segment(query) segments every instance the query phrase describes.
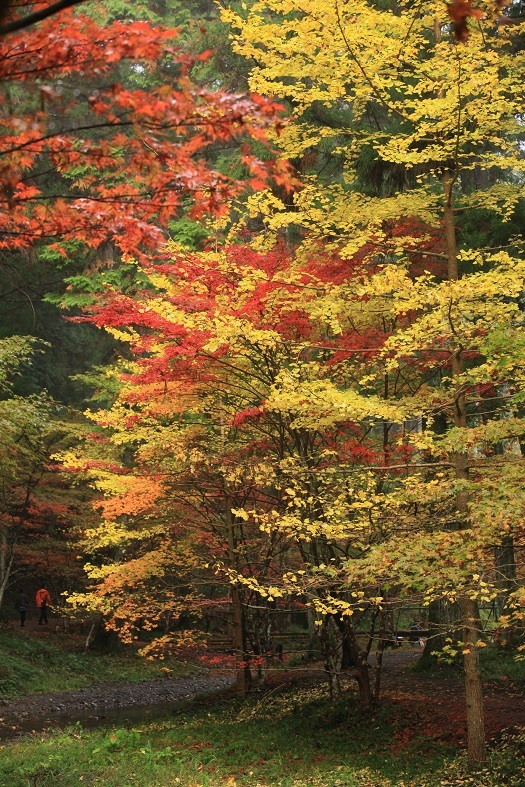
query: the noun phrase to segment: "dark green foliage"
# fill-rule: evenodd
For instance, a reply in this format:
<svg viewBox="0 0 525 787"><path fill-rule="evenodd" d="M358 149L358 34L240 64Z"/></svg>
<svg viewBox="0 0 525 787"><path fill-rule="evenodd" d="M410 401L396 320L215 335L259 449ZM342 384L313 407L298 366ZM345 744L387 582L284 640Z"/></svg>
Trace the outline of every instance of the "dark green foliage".
<svg viewBox="0 0 525 787"><path fill-rule="evenodd" d="M360 192L369 196L378 197L394 194L400 192L413 185L413 174L403 165L382 161L371 146L362 146L355 166L358 177L357 184Z"/></svg>
<svg viewBox="0 0 525 787"><path fill-rule="evenodd" d="M459 232L458 236L461 247L466 249L493 248L507 247L514 238L524 240L525 222L525 202L521 201L516 207L510 221L503 221L500 215L485 209L472 209L463 212L459 211L456 221Z"/></svg>

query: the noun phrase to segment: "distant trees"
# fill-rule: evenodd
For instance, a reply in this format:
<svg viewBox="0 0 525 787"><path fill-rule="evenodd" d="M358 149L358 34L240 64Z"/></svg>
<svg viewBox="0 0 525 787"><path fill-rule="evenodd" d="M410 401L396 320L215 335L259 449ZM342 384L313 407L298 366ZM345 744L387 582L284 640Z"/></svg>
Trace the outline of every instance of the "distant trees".
<svg viewBox="0 0 525 787"><path fill-rule="evenodd" d="M68 579L79 572L67 547L74 539L73 531L77 526L78 502L77 495L69 489L70 479L62 474L53 459L54 452L64 447L72 438L73 426L60 419L59 407L44 394L21 397L12 394L12 379L29 362L35 343L29 338L14 337L0 341L0 421L2 437L0 448L0 608L6 591L22 570L24 579L29 575L44 573L51 582L58 580L58 588L63 591L73 585Z"/></svg>

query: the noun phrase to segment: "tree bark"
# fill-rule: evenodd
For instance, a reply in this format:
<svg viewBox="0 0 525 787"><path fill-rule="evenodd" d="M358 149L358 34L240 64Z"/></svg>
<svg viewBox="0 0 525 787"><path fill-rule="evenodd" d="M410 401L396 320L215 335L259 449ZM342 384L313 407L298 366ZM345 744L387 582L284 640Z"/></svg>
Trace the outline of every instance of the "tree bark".
<svg viewBox="0 0 525 787"><path fill-rule="evenodd" d="M231 583L231 591L233 618L233 643L236 660L236 691L239 696L244 696L246 693L248 672L249 668L247 664L245 648L245 637L244 622L241 596L239 588L236 583ZM228 495L226 497L226 509L225 514L227 533L229 566L234 570L236 567L235 540L235 526L231 509L231 502Z"/></svg>
<svg viewBox="0 0 525 787"><path fill-rule="evenodd" d="M470 765L477 765L486 759L483 697L479 666L479 649L477 645L479 636L478 629L478 607L474 601L465 598L459 601L464 625L463 644L466 696L467 742L468 761Z"/></svg>
<svg viewBox="0 0 525 787"><path fill-rule="evenodd" d="M465 596L458 599L461 613L463 632L463 646L467 718L468 758L470 764L474 765L484 762L486 758L482 685L479 667L477 604ZM444 206L444 230L447 252L447 272L449 281L457 281L459 277L453 196L454 177L447 168L443 174ZM453 414L454 425L459 428L466 428L467 421L465 396L459 382L454 393ZM455 476L458 481L467 481L469 477L468 466L468 454L458 450L453 456ZM463 528L467 526L468 507L468 490L460 489L457 495L458 527ZM463 348L459 346L453 349L451 357L451 371L453 379L457 380L463 371Z"/></svg>

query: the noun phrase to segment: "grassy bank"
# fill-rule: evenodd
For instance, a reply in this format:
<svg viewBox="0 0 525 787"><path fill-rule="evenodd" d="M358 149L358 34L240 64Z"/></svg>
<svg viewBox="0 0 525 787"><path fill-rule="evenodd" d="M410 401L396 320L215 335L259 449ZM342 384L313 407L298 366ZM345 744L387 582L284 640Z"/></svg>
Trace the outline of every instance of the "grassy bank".
<svg viewBox="0 0 525 787"><path fill-rule="evenodd" d="M85 687L97 683L111 681L137 681L160 676L166 665L161 663L152 664L143 660L135 652L109 653L97 651L85 653L82 649L82 641L71 638L55 638L50 634L42 636L30 631L25 632L7 628L0 630L0 701L14 698L27 694ZM187 668L181 663L170 663L169 668L176 674L182 674Z"/></svg>
<svg viewBox="0 0 525 787"><path fill-rule="evenodd" d="M508 651L494 646L490 646L480 650L480 668L483 681L509 681L518 685L525 684L525 659L516 660L516 651ZM463 676L463 668L462 657L460 653L452 664L443 660L438 664L434 661L421 667L417 662L413 669L422 677L426 674L433 678L440 675L445 679L451 676Z"/></svg>
<svg viewBox="0 0 525 787"><path fill-rule="evenodd" d="M525 783L525 770L518 750L525 745L525 738L505 743L492 753L488 767L475 777L466 773L462 757L453 749L426 738L417 738L400 746L400 732L403 720L395 717L391 709L382 709L372 716L362 716L350 696L333 705L327 700L324 687L290 689L246 701L224 700L219 706L203 702L194 708L128 728L115 728L86 731L76 727L61 733L34 736L4 746L0 754L0 783L16 787L66 787L83 783L95 787L167 787L172 784L181 787L436 787L462 785L473 787L516 787Z"/></svg>

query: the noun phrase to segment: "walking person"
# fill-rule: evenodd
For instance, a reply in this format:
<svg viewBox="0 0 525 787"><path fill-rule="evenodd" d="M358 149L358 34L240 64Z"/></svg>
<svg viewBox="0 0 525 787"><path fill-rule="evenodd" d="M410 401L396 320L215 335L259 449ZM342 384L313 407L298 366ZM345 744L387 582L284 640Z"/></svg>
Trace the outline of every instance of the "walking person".
<svg viewBox="0 0 525 787"><path fill-rule="evenodd" d="M42 625L43 623L48 624L47 613L47 608L51 603L51 598L49 593L47 589L43 586L36 594L36 605L40 612L39 625Z"/></svg>
<svg viewBox="0 0 525 787"><path fill-rule="evenodd" d="M423 646L423 642L421 636L418 632L422 631L422 627L418 621L414 621L414 622L410 629L410 635L409 640L412 646L416 647L419 646Z"/></svg>
<svg viewBox="0 0 525 787"><path fill-rule="evenodd" d="M20 588L15 602L15 607L20 616L20 626L25 627L26 616L29 604L28 598L22 588Z"/></svg>

